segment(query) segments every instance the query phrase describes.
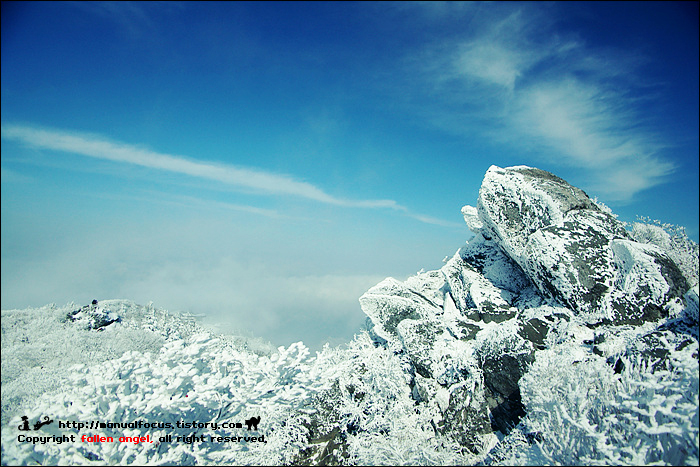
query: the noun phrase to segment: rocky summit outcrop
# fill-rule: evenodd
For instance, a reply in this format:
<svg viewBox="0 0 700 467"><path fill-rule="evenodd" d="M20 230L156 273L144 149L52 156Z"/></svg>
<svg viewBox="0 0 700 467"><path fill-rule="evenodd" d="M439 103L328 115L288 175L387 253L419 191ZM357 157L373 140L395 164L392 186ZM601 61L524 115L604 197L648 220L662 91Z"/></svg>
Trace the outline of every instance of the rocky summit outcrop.
<svg viewBox="0 0 700 467"><path fill-rule="evenodd" d="M658 247L635 242L611 212L598 206L580 189L544 170L522 166L503 168L491 166L484 177L476 208L467 205L461 210L474 237L438 270L418 274L403 282L388 278L369 290L359 300L368 318L368 327L378 345L385 346L406 362L414 398L419 402L434 401L443 417L436 424L436 430L450 435L467 448L476 450L484 435L496 430L506 433L526 414L521 401L519 382L537 357L537 352L567 340L586 351L605 358L619 371L618 356L630 352L657 357L665 356L661 340L668 346L686 345L684 339L697 339L697 299L677 265ZM664 320L662 327L632 338L629 329Z"/></svg>
<svg viewBox="0 0 700 467"><path fill-rule="evenodd" d="M522 166L503 169L493 166L487 172L481 187L478 203L478 215L484 226L479 230L484 237L493 239L506 254L521 267L543 295L557 300L591 323L603 322L637 324L667 316L669 303L681 297L689 287L676 265L657 248L632 241L624 226L609 213L604 212L581 190L545 171Z"/></svg>

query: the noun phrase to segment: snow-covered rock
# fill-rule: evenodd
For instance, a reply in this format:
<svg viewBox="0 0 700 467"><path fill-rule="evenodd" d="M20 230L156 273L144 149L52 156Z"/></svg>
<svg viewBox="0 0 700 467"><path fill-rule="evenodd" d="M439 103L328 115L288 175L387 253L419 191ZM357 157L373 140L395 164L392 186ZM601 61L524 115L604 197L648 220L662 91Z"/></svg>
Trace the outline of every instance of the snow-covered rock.
<svg viewBox="0 0 700 467"><path fill-rule="evenodd" d="M590 323L606 322L635 324L668 316L670 307L687 291L688 285L677 266L659 248L634 242L620 222L593 203L584 192L552 174L538 169L521 166L502 169L493 165L487 172L481 187L478 202L478 211L485 235L493 238L501 249L522 268L543 295L555 299L582 316Z"/></svg>
<svg viewBox="0 0 700 467"><path fill-rule="evenodd" d="M697 268L677 269L678 257L687 265L697 260L697 246L673 251L676 241L637 243L608 209L600 209L585 193L546 171L522 166L502 169L491 166L485 177L476 208L467 206L461 210L474 237L435 271L422 272L402 282L389 277L370 289L358 300L367 317L367 329L342 348L326 348L312 357L301 342L275 349L240 338L213 335L191 319L121 300L108 300L78 309L74 306L2 311L2 464L97 465L340 465L698 465L700 421L698 391L698 301ZM18 442L24 421L55 420L32 433L51 439L46 442ZM114 442L82 443L80 435L113 436ZM253 442L241 421L257 417ZM151 443L120 442L119 436L151 437ZM82 428L58 423L100 421ZM56 443L59 436L75 436L76 441ZM201 437L199 441L184 441L185 437Z"/></svg>
<svg viewBox="0 0 700 467"><path fill-rule="evenodd" d="M102 331L107 326L120 320L118 313L102 306L99 306L97 300L93 300L92 304L84 306L67 314L66 319L79 325L84 327L84 329Z"/></svg>
<svg viewBox="0 0 700 467"><path fill-rule="evenodd" d="M666 364L673 350L689 345L687 321L697 320L697 299L676 264L659 247L635 242L614 215L599 208L584 192L549 172L523 166L502 169L493 165L484 176L476 208L466 205L461 212L475 237L438 271L423 272L402 283L389 277L359 298L377 345L385 346L407 363L414 399L434 404L442 418L436 426L473 452L478 450L490 432L497 430L507 435L526 414L519 383L540 352L563 344L579 349L577 358L601 357L611 370L622 371L620 356L653 360L658 368ZM664 324L667 317L679 316L675 324ZM445 364L453 370L446 378Z"/></svg>

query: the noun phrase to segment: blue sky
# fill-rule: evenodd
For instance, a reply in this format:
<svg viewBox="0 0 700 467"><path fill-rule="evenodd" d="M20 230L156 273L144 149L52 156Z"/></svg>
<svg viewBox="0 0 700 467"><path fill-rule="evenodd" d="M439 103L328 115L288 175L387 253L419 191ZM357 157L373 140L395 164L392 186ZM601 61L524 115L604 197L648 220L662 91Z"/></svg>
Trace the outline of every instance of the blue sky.
<svg viewBox="0 0 700 467"><path fill-rule="evenodd" d="M2 309L118 297L201 315L219 330L254 334L283 346L301 339L315 350L326 340L336 344L350 339L364 320L356 298L387 275L403 279L421 269L436 269L470 237L459 211L464 204L475 205L480 183L489 166L531 165L555 173L611 207L626 222L639 215L686 227L690 237L698 241L698 7L696 2L427 3L290 3L2 2Z"/></svg>

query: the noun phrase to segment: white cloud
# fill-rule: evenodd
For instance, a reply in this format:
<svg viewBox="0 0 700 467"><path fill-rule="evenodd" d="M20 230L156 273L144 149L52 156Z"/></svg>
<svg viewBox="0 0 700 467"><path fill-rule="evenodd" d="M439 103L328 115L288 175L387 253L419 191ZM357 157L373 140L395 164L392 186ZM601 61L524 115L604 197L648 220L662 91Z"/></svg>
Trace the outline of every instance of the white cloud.
<svg viewBox="0 0 700 467"><path fill-rule="evenodd" d="M612 201L627 201L636 193L663 182L674 170L674 165L657 155L663 147L652 136L635 128L634 114L624 108L624 102L620 102L620 97L595 85L570 78L554 82L541 82L519 92L511 118L516 134L524 135L541 145L553 149L552 153L560 157L559 163L588 170L592 179L592 188Z"/></svg>
<svg viewBox="0 0 700 467"><path fill-rule="evenodd" d="M516 81L533 66L550 54L555 44L536 44L526 37L526 24L521 20L522 13L518 11L502 19L489 24L487 28L479 31L475 37L459 42L455 48L457 52L453 59L453 63L457 76L476 78L486 83L503 87L510 91L515 89Z"/></svg>
<svg viewBox="0 0 700 467"><path fill-rule="evenodd" d="M625 202L630 200L631 195L660 183L675 170L675 166L669 162L653 157L637 156L632 154L626 159L610 166L595 170L596 178L591 188L599 193L605 193L608 199L612 201Z"/></svg>
<svg viewBox="0 0 700 467"><path fill-rule="evenodd" d="M295 232L286 228L288 220L275 218L224 218L203 212L193 218L185 216L170 220L133 218L117 224L96 224L88 228L76 227L74 218L33 219L27 222L9 222L3 225L3 245L11 254L2 254L2 309L68 302L87 303L93 299L124 298L144 305L149 301L172 312L185 311L204 315L204 321L222 332L251 333L282 346L301 340L316 350L330 337L333 344L349 341L365 319L358 301L359 296L384 278L382 271L406 271L415 262L406 255L398 259L395 251L365 238L358 238L354 229L341 229L329 238L324 232L311 229ZM399 238L394 242L399 250L407 250L413 242L408 238Z"/></svg>
<svg viewBox="0 0 700 467"><path fill-rule="evenodd" d="M128 144L112 142L99 136L82 134L57 130L48 130L16 125L2 125L2 139L17 140L36 148L60 151L101 159L130 164L221 182L235 187L252 190L266 195L291 195L324 203L348 207L406 209L392 200L350 200L333 197L312 184L297 180L290 176L252 169L192 160L184 157L160 153Z"/></svg>
<svg viewBox="0 0 700 467"><path fill-rule="evenodd" d="M407 213L408 217L418 220L424 223L434 225L447 227L451 227L463 229L464 228L464 224L460 222L455 222L447 221L429 216Z"/></svg>
<svg viewBox="0 0 700 467"><path fill-rule="evenodd" d="M134 46L138 45L143 47L147 41L142 40L147 33L152 41L158 33L158 23L155 19L159 16L164 16L172 12L179 12L185 6L179 2L159 2L155 3L130 1L107 1L91 2L73 1L66 4L99 18L105 20L105 24L112 24L125 38L129 39Z"/></svg>
<svg viewBox="0 0 700 467"><path fill-rule="evenodd" d="M333 204L344 204L348 201L336 199L310 184L297 181L287 176L248 169L190 160L183 157L159 153L127 144L111 142L96 136L50 130L35 129L30 127L13 125L2 125L2 139L18 140L28 145L39 148L67 152L110 161L126 163L218 181L231 185L271 194L293 195Z"/></svg>
<svg viewBox="0 0 700 467"><path fill-rule="evenodd" d="M570 79L561 81L542 83L532 86L519 93L513 115L513 122L520 131L540 140L568 158L571 164L587 167L593 167L603 162L608 163L618 161L628 156L629 151L633 151L633 141L623 137L625 132L614 120L614 112L606 103L608 96L595 87Z"/></svg>
<svg viewBox="0 0 700 467"><path fill-rule="evenodd" d="M478 15L478 25L462 35L428 47L420 57L421 76L432 84L430 88L443 107L444 112L430 115L436 123L453 132L458 131L472 136L474 131L517 150L529 150L550 164L581 168L591 181L590 185L612 200L628 200L640 191L661 183L674 169L674 164L662 157L664 146L651 129L643 125L638 103L629 96L641 87L634 70L644 60L638 54L607 49L594 49L573 33L557 34L551 12L519 7L495 8Z"/></svg>
<svg viewBox="0 0 700 467"><path fill-rule="evenodd" d="M479 78L487 82L506 87L510 90L514 89L516 80L521 74L522 63L518 54L514 51L505 49L498 44L489 43L485 41L480 41L466 46L456 61L456 65L458 72Z"/></svg>

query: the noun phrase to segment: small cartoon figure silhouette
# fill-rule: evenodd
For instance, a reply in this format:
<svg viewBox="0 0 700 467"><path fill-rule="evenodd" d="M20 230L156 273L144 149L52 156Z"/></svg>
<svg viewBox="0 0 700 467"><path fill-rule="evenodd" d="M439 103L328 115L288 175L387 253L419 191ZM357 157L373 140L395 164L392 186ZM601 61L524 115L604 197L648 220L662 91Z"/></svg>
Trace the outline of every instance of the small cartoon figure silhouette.
<svg viewBox="0 0 700 467"><path fill-rule="evenodd" d="M26 416L22 416L22 424L18 426L19 430L25 431L29 431L30 430L29 426L28 417Z"/></svg>
<svg viewBox="0 0 700 467"><path fill-rule="evenodd" d="M53 422L48 416L44 416L44 422L38 421L34 424L34 430L38 430L43 426L49 424Z"/></svg>
<svg viewBox="0 0 700 467"><path fill-rule="evenodd" d="M262 417L258 416L256 417L252 417L248 420L244 421L247 426L249 432L251 429L251 427L255 430L257 431L258 424L260 423L261 418Z"/></svg>

